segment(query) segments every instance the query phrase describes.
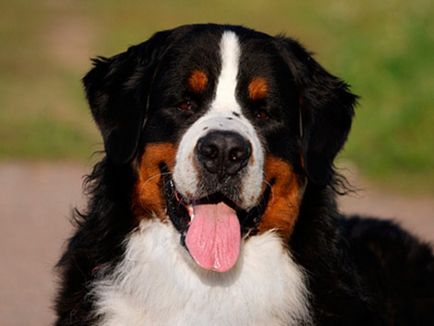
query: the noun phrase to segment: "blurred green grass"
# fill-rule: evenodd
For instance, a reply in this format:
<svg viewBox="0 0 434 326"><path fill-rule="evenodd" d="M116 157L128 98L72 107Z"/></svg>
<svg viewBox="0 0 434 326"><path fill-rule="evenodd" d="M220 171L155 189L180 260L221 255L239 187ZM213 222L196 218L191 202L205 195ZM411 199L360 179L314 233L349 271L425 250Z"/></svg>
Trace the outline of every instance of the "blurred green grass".
<svg viewBox="0 0 434 326"><path fill-rule="evenodd" d="M0 8L0 160L16 159L89 160L93 151L101 149L102 145L87 109L79 78L89 69L89 57L97 55L111 55L124 50L129 45L143 41L155 31L193 22L212 22L241 24L273 34L283 32L298 39L317 54L318 60L333 73L345 79L361 97L352 133L340 159L353 162L364 175L390 187L407 190L421 189L434 192L434 23L434 2L429 0L406 1L402 0L375 1L371 0L346 1L342 0L320 1L268 1L264 0L234 1L225 0L210 2L191 0L182 1L166 0L157 2L100 0L88 1L56 0L32 1L0 1Z"/></svg>

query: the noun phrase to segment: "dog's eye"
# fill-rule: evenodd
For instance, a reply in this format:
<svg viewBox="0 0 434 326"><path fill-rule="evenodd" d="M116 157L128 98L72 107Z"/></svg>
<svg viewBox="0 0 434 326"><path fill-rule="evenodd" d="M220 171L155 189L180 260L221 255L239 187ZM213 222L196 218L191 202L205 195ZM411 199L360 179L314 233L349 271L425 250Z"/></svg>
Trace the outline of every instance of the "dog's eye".
<svg viewBox="0 0 434 326"><path fill-rule="evenodd" d="M177 109L184 112L189 112L193 110L193 104L191 100L185 100L177 105Z"/></svg>
<svg viewBox="0 0 434 326"><path fill-rule="evenodd" d="M255 114L256 119L261 120L268 120L270 117L268 113L264 110L262 109L260 109L256 111Z"/></svg>

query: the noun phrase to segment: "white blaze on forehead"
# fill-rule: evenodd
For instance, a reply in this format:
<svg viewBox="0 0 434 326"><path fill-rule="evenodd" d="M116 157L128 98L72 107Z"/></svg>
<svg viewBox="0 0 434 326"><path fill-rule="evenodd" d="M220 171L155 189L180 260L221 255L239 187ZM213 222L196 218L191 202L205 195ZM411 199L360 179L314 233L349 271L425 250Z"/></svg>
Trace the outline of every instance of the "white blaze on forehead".
<svg viewBox="0 0 434 326"><path fill-rule="evenodd" d="M239 64L240 50L238 39L234 32L224 32L221 40L220 47L222 63L220 75L218 81L215 98L211 105L211 111L218 112L239 111L240 113L241 109L236 99L236 93L238 69Z"/></svg>
<svg viewBox="0 0 434 326"><path fill-rule="evenodd" d="M217 81L215 96L210 105L209 110L187 129L179 144L173 177L177 189L182 195L195 197L200 188L200 180L194 155L194 150L198 140L212 130L234 131L238 133L250 142L252 146L252 156L242 181L241 190L241 196L244 208L251 208L255 205L260 195L263 178L263 168L264 158L263 149L255 129L249 120L243 116L241 107L236 98L237 82L241 51L238 38L233 31L225 31L222 36L220 44L221 68ZM236 118L232 113L237 112Z"/></svg>

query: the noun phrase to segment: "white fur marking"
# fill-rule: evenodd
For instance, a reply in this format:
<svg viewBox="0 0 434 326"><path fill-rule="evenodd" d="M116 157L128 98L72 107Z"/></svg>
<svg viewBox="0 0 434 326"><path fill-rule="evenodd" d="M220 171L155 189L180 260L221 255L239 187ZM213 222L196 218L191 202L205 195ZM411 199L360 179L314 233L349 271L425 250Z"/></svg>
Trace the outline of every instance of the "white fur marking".
<svg viewBox="0 0 434 326"><path fill-rule="evenodd" d="M235 131L250 141L252 146L252 160L249 162L245 176L243 178L241 196L242 201L241 205L243 209L248 209L256 205L262 191L264 156L263 149L256 132L253 126L248 119L243 116L240 105L236 98L237 78L239 69L240 47L238 39L235 33L231 31L225 31L222 36L220 45L221 65L221 71L217 82L216 95L210 106L209 110L189 128L183 136L180 143L176 157L176 163L173 177L178 191L184 195L197 193L200 186L200 182L196 168L193 160L193 152L199 138L203 136L211 130L224 130ZM234 118L231 112L237 112L240 118ZM231 120L226 119L231 116Z"/></svg>
<svg viewBox="0 0 434 326"><path fill-rule="evenodd" d="M232 111L241 112L241 109L236 99L236 93L238 69L240 53L240 49L237 36L234 32L225 32L222 37L220 46L222 66L217 86L215 99L211 105L211 112L228 113Z"/></svg>
<svg viewBox="0 0 434 326"><path fill-rule="evenodd" d="M131 234L126 244L126 252L124 258L111 275L104 278L95 283L93 294L96 301L97 313L101 318L100 326L175 325L289 325L310 325L311 321L304 278L301 268L294 263L278 236L271 232L249 238L242 246L241 257L234 269L226 273L218 273L202 270L194 263L186 251L179 243L179 233L169 224L163 224L157 220L142 221L138 230Z"/></svg>

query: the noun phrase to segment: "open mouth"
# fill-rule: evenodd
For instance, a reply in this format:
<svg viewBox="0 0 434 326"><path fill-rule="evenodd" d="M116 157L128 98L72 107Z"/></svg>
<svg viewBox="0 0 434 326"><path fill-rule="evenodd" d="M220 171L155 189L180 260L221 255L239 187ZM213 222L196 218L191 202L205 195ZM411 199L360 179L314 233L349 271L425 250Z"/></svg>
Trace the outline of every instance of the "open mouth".
<svg viewBox="0 0 434 326"><path fill-rule="evenodd" d="M202 198L192 200L184 198L176 189L174 182L167 166L163 163L160 168L163 179L163 191L166 202L167 212L174 226L181 233L181 241L197 264L204 269L220 272L225 272L234 267L239 257L242 238L255 231L266 209L271 191L271 185L267 185L262 197L257 205L248 211L241 209L232 201L221 193L215 193Z"/></svg>

